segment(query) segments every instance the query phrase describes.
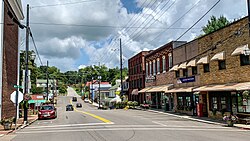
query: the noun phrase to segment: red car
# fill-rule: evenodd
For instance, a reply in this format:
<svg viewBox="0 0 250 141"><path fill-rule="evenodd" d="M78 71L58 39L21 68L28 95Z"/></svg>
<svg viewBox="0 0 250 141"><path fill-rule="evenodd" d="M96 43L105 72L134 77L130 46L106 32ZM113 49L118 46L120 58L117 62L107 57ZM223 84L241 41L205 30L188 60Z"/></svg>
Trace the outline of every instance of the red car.
<svg viewBox="0 0 250 141"><path fill-rule="evenodd" d="M42 105L39 110L38 113L38 119L47 119L56 118L57 116L57 111L55 107L53 106L55 105Z"/></svg>

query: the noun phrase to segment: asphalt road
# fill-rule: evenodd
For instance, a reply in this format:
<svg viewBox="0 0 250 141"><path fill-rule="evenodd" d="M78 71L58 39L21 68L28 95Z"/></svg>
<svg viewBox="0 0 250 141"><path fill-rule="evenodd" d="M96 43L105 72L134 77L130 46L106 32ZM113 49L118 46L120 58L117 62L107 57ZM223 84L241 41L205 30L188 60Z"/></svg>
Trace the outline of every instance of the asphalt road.
<svg viewBox="0 0 250 141"><path fill-rule="evenodd" d="M117 110L99 110L94 106L84 102L78 98L78 102L82 102L83 106L75 111L65 111L65 106L71 102L72 96L77 96L73 89L69 88L68 91L69 92L68 96L62 97L58 97L58 118L50 120L39 120L31 125L8 136L14 141L25 141L29 140L34 141L129 141L183 141L250 141L250 131L210 124L203 123L163 114L137 110L125 110L121 109ZM75 105L77 102L73 102Z"/></svg>

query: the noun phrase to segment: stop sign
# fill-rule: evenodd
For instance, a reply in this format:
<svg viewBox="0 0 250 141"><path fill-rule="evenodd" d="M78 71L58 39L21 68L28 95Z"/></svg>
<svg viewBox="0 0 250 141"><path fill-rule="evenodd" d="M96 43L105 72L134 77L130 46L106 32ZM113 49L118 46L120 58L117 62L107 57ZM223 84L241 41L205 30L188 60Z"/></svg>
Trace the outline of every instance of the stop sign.
<svg viewBox="0 0 250 141"><path fill-rule="evenodd" d="M14 91L11 95L11 98L10 98L13 103L16 103L16 92L18 91ZM19 91L18 92L18 103L20 103L23 99L23 93Z"/></svg>

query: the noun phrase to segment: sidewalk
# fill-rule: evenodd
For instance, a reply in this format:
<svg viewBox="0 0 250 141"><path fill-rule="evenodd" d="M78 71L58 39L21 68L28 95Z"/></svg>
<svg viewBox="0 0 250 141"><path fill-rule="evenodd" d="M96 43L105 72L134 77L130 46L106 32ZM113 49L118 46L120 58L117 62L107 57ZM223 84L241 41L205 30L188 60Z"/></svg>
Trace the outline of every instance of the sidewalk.
<svg viewBox="0 0 250 141"><path fill-rule="evenodd" d="M28 118L28 122L25 126L23 123L23 118L19 118L17 122L17 130L20 129L21 129L31 124L37 120L37 115L29 115ZM5 135L6 135L15 131L15 125L13 122L12 126L12 130L4 130L3 126L1 124L0 127L0 138Z"/></svg>
<svg viewBox="0 0 250 141"><path fill-rule="evenodd" d="M213 119L206 117L191 116L183 114L171 112L165 112L164 110L152 109L149 109L144 111L147 111L157 113L165 114L168 115L177 117L187 119L194 121L201 122L209 124L213 124L223 126L227 126L227 124L221 119L222 120L217 119ZM234 124L234 127L237 128L241 129L250 130L250 125L240 124ZM145 109L140 109L143 110Z"/></svg>

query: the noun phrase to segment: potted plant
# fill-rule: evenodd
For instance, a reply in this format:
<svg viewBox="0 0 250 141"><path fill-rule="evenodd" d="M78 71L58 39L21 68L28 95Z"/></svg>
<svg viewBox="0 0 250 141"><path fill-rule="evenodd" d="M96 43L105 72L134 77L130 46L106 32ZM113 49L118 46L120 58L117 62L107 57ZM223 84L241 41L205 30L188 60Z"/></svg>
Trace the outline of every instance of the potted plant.
<svg viewBox="0 0 250 141"><path fill-rule="evenodd" d="M238 121L238 117L235 115L230 115L232 114L228 115L224 115L223 117L223 121L224 119L227 123L229 127L233 127L234 123L236 123Z"/></svg>
<svg viewBox="0 0 250 141"><path fill-rule="evenodd" d="M12 126L13 120L14 122L14 117L9 118L5 118L5 117L1 119L1 125L3 125L4 129L5 130L10 130Z"/></svg>

